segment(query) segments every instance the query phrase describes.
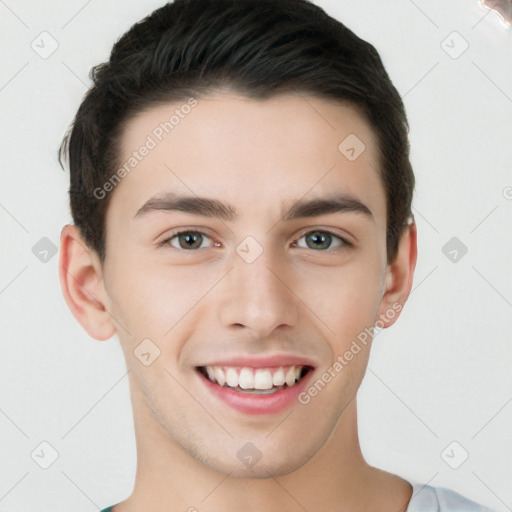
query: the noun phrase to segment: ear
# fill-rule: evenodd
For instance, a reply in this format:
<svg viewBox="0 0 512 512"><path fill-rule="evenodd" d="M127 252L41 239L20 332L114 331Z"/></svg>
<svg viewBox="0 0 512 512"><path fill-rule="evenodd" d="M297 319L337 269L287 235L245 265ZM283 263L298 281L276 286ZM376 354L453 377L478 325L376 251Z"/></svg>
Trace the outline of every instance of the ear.
<svg viewBox="0 0 512 512"><path fill-rule="evenodd" d="M377 323L379 327L384 328L391 326L397 319L410 293L412 287L413 277L417 259L417 227L413 221L404 231L400 239L397 254L393 262L387 265L384 287L384 291L378 313L378 318Z"/></svg>
<svg viewBox="0 0 512 512"><path fill-rule="evenodd" d="M104 286L101 263L96 252L88 247L82 237L78 228L73 225L66 225L61 232L60 242L59 275L62 292L71 311L74 316L90 336L100 341L106 340L113 336L116 331L112 318L106 309L107 297Z"/></svg>

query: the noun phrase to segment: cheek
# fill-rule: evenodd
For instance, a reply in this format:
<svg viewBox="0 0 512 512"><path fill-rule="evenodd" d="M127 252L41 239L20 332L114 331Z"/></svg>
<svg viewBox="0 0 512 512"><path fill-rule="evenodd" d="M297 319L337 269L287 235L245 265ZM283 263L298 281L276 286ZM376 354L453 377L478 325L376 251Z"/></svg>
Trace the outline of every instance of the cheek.
<svg viewBox="0 0 512 512"><path fill-rule="evenodd" d="M151 339L160 347L164 348L174 330L182 329L186 322L187 317L218 280L215 269L201 269L188 266L151 265L147 266L140 264L141 258L124 258L120 264L111 266L108 293L111 301L109 310L118 323L118 332L125 344L134 345L147 338Z"/></svg>
<svg viewBox="0 0 512 512"><path fill-rule="evenodd" d="M327 329L326 336L342 344L349 342L367 327L373 326L376 318L382 291L382 284L384 272L378 259L366 256L361 256L344 265L312 269L303 272L299 280L300 284L297 295L302 298L308 307L325 325Z"/></svg>

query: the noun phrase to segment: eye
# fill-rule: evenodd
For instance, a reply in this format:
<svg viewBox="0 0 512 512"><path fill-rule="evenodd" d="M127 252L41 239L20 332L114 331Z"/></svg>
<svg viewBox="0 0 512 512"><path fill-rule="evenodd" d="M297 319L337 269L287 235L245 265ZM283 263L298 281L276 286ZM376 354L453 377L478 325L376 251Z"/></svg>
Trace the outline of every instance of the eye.
<svg viewBox="0 0 512 512"><path fill-rule="evenodd" d="M173 234L161 242L160 245L170 245L175 248L181 250L190 250L206 248L214 246L211 238L205 234L199 231L193 231L189 230L187 231L181 231ZM203 242L210 240L210 245L203 246Z"/></svg>
<svg viewBox="0 0 512 512"><path fill-rule="evenodd" d="M301 248L305 248L316 249L321 251L328 250L336 250L348 246L352 246L352 244L344 239L328 231L322 230L315 230L307 233L298 239L295 245ZM305 239L305 244L299 242L303 239Z"/></svg>

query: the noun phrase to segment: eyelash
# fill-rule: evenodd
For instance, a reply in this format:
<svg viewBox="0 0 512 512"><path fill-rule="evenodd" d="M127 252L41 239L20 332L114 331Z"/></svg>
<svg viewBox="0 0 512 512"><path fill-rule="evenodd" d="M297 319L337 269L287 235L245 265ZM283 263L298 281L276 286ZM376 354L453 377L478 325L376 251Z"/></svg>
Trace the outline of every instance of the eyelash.
<svg viewBox="0 0 512 512"><path fill-rule="evenodd" d="M298 240L312 233L317 233L326 234L340 241L341 245L334 249L329 248L315 251L316 252L330 252L344 250L342 249L353 247L353 244L344 238L328 230L322 229L314 229L305 232L294 241L293 244L297 244ZM161 247L170 245L171 240L184 234L199 234L208 238L211 239L205 232L198 230L185 229L171 233L169 236L158 244ZM178 248L171 246L173 248L181 251L192 252L199 250L200 249L188 249ZM304 248L311 249L307 247L301 247Z"/></svg>

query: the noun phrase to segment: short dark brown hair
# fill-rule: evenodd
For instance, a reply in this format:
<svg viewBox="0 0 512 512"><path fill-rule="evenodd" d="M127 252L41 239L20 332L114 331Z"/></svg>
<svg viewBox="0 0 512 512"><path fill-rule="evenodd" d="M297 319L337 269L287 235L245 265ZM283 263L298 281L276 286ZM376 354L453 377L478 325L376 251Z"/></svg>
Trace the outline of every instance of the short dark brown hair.
<svg viewBox="0 0 512 512"><path fill-rule="evenodd" d="M105 255L105 217L112 191L103 199L93 192L106 183L119 165L119 144L123 127L133 116L161 102L205 96L215 90L228 90L253 98L264 99L282 93L298 93L355 104L366 118L377 137L380 154L380 174L387 198L387 250L389 262L395 258L400 237L411 216L411 206L415 179L409 159L408 123L402 99L390 79L375 48L308 0L176 0L165 5L134 25L113 46L109 61L93 67L90 74L94 83L85 96L59 150L59 161L63 167L63 156L67 155L70 171L70 202L73 219L89 246L95 250L103 262Z"/></svg>

